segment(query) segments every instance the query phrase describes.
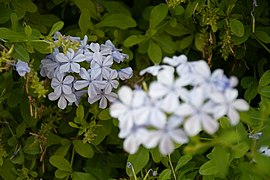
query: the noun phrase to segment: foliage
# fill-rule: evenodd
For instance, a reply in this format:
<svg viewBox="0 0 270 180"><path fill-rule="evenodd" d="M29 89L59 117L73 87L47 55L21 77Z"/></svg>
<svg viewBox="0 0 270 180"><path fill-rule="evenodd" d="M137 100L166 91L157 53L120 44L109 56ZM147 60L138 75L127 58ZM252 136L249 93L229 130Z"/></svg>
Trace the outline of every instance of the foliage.
<svg viewBox="0 0 270 180"><path fill-rule="evenodd" d="M270 159L268 150L270 133L270 65L269 61L270 57L270 5L268 0L167 0L135 0L131 1L115 0L50 0L46 1L16 0L10 1L0 0L0 143L0 179L87 179L236 179L269 179ZM158 148L146 149L142 147L134 154L128 154L123 149L123 142L118 136L118 120L111 117L108 109L99 109L97 102L91 105L83 98L79 106L69 106L64 110L59 109L56 103L49 101L48 96L53 90L50 86L50 80L40 75L41 60L54 51L54 35L59 31L67 37L88 37L88 43L93 42L102 44L109 40L124 53L130 57L116 68L131 66L134 72L134 77L121 83L134 87L145 87L145 83L152 80L151 76L138 77L139 71L151 65L160 63L163 57L184 54L191 60L204 59L213 70L220 68L227 74L237 76L240 80L239 95L250 103L250 111L240 113L240 123L232 127L227 118L223 117L219 119L220 127L213 136L202 132L197 136L190 137L189 143L175 149L171 155L164 156L159 153ZM22 77L15 71L18 60L28 63L30 70Z"/></svg>

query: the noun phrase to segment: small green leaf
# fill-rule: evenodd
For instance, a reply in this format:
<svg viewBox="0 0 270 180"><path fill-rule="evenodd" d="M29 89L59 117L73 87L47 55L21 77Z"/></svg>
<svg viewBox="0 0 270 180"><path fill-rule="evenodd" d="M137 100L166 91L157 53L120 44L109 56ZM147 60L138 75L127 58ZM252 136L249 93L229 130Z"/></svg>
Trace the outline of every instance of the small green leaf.
<svg viewBox="0 0 270 180"><path fill-rule="evenodd" d="M62 29L64 25L64 22L63 21L59 21L55 23L51 29L48 35L49 36L53 36L55 32L56 32Z"/></svg>
<svg viewBox="0 0 270 180"><path fill-rule="evenodd" d="M84 119L84 107L81 105L80 104L77 108L76 112L76 116L80 119Z"/></svg>
<svg viewBox="0 0 270 180"><path fill-rule="evenodd" d="M88 158L92 158L94 154L94 152L90 144L85 143L84 144L82 140L74 140L73 143L74 147L76 152L83 157Z"/></svg>
<svg viewBox="0 0 270 180"><path fill-rule="evenodd" d="M13 56L13 58L17 60L18 59L23 60L21 61L29 62L30 58L28 53L26 49L21 45L17 45L16 47L15 45Z"/></svg>
<svg viewBox="0 0 270 180"><path fill-rule="evenodd" d="M215 164L211 159L210 161L208 161L201 166L199 170L199 173L202 175L214 175L218 173L218 170Z"/></svg>
<svg viewBox="0 0 270 180"><path fill-rule="evenodd" d="M72 172L72 168L70 162L62 156L54 155L50 157L49 160L50 163L57 168L62 171L71 172Z"/></svg>
<svg viewBox="0 0 270 180"><path fill-rule="evenodd" d="M242 157L248 152L249 148L248 144L244 142L242 142L236 145L232 146L231 151L232 149L231 157L236 158L240 158Z"/></svg>
<svg viewBox="0 0 270 180"><path fill-rule="evenodd" d="M244 98L248 101L250 101L255 98L258 92L258 84L256 83L257 84L253 83L255 84L250 84L252 85L248 87L244 94Z"/></svg>
<svg viewBox="0 0 270 180"><path fill-rule="evenodd" d="M0 24L2 24L8 21L9 20L12 13L12 10L9 8L4 7L0 7L1 16L0 17Z"/></svg>
<svg viewBox="0 0 270 180"><path fill-rule="evenodd" d="M176 164L175 171L176 171L185 165L191 160L193 156L191 154L187 154L183 156L181 156L181 157L178 161L177 166Z"/></svg>
<svg viewBox="0 0 270 180"><path fill-rule="evenodd" d="M266 31L257 30L256 29L255 34L259 40L263 42L264 43L270 43L270 35L265 32Z"/></svg>
<svg viewBox="0 0 270 180"><path fill-rule="evenodd" d="M57 169L55 172L55 177L57 178L61 178L61 179L66 177L70 175L70 172L59 170L61 169Z"/></svg>
<svg viewBox="0 0 270 180"><path fill-rule="evenodd" d="M244 36L245 32L244 26L241 21L238 20L234 18L231 18L229 21L229 25L231 30L234 34L235 35L239 37L240 37Z"/></svg>
<svg viewBox="0 0 270 180"><path fill-rule="evenodd" d="M44 41L31 41L31 45L35 48L34 49L43 54L47 54L52 53L52 49L50 47L50 42Z"/></svg>
<svg viewBox="0 0 270 180"><path fill-rule="evenodd" d="M204 50L205 44L205 39L204 39L202 34L200 33L196 33L195 38L195 46L198 50L202 52Z"/></svg>
<svg viewBox="0 0 270 180"><path fill-rule="evenodd" d="M79 126L73 122L69 122L69 125L74 128L79 128Z"/></svg>
<svg viewBox="0 0 270 180"><path fill-rule="evenodd" d="M73 172L72 175L72 180L91 180L92 179L93 180L97 178L91 174L87 173L79 172Z"/></svg>
<svg viewBox="0 0 270 180"><path fill-rule="evenodd" d="M270 84L270 70L267 70L262 76L259 81L259 85L261 86L265 86L269 84Z"/></svg>
<svg viewBox="0 0 270 180"><path fill-rule="evenodd" d="M229 164L230 153L227 152L225 148L220 146L215 146L213 150L211 154L212 154L211 162L212 161L214 162L217 169L218 169L218 173L221 177L225 178L228 171L229 166L230 162Z"/></svg>
<svg viewBox="0 0 270 180"><path fill-rule="evenodd" d="M149 150L146 149L142 147L140 147L140 149L134 154L130 154L128 158L127 162L130 162L132 165L134 169L136 174L140 172L147 164L149 160ZM126 166L126 171L129 176L132 176L132 173L131 168L127 167Z"/></svg>
<svg viewBox="0 0 270 180"><path fill-rule="evenodd" d="M190 35L186 37L181 40L180 49L183 50L187 48L192 44L194 37L193 35Z"/></svg>
<svg viewBox="0 0 270 180"><path fill-rule="evenodd" d="M149 57L154 64L159 64L161 61L162 57L162 53L161 49L156 43L151 40L149 42L148 50L147 52Z"/></svg>
<svg viewBox="0 0 270 180"><path fill-rule="evenodd" d="M18 18L16 13L11 13L10 17L12 26L12 30L14 31L17 31L18 25Z"/></svg>
<svg viewBox="0 0 270 180"><path fill-rule="evenodd" d="M16 131L17 138L19 138L25 133L26 127L24 122L21 123L17 126Z"/></svg>
<svg viewBox="0 0 270 180"><path fill-rule="evenodd" d="M170 169L166 169L162 171L159 176L158 180L166 180L171 179L171 175L172 173Z"/></svg>
<svg viewBox="0 0 270 180"><path fill-rule="evenodd" d="M121 29L127 29L132 27L136 27L137 25L136 21L131 17L125 14L113 14L108 16L107 16L100 22L95 25L97 28L106 27L115 27Z"/></svg>
<svg viewBox="0 0 270 180"><path fill-rule="evenodd" d="M90 20L91 16L90 18L90 13L88 9L84 8L81 10L81 14L79 20L79 22L78 23L81 30L82 34L86 34L88 29L89 29L90 26L88 26L92 24Z"/></svg>
<svg viewBox="0 0 270 180"><path fill-rule="evenodd" d="M67 153L70 147L70 144L65 144L67 145L63 145L56 150L54 154L54 155L58 155L64 157Z"/></svg>
<svg viewBox="0 0 270 180"><path fill-rule="evenodd" d="M115 14L120 13L125 14L129 16L132 16L131 12L129 10L126 6L125 3L118 1L102 1L102 4L110 14Z"/></svg>
<svg viewBox="0 0 270 180"><path fill-rule="evenodd" d="M129 47L131 47L137 44L139 44L145 40L147 38L143 35L132 35L128 37L124 42L124 46Z"/></svg>
<svg viewBox="0 0 270 180"><path fill-rule="evenodd" d="M154 29L164 20L167 15L168 11L168 6L166 4L162 3L163 4L160 4L154 7L151 12L150 19L150 29Z"/></svg>
<svg viewBox="0 0 270 180"><path fill-rule="evenodd" d="M263 87L259 93L259 94L268 98L270 98L270 86L266 86L264 87Z"/></svg>
<svg viewBox="0 0 270 180"><path fill-rule="evenodd" d="M27 37L30 37L32 34L32 30L30 26L28 25L26 25L25 28L25 35L26 33Z"/></svg>
<svg viewBox="0 0 270 180"><path fill-rule="evenodd" d="M109 109L105 109L103 110L98 114L98 118L101 120L108 120L113 118L110 116L110 114Z"/></svg>

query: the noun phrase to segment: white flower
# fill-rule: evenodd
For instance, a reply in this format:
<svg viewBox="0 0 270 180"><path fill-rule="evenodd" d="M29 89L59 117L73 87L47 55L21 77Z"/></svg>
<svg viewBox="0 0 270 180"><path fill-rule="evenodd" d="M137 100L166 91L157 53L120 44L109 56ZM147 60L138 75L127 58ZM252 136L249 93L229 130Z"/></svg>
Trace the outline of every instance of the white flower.
<svg viewBox="0 0 270 180"><path fill-rule="evenodd" d="M214 110L213 108L213 113L216 118L219 118L225 115L227 115L232 125L236 125L239 121L240 117L238 112L236 111L246 111L249 109L249 105L248 104L245 100L241 99L236 99L238 95L238 91L235 89L226 89L224 93L224 94L216 92L217 93L212 93L212 94L211 98L214 103L216 103Z"/></svg>
<svg viewBox="0 0 270 180"><path fill-rule="evenodd" d="M188 135L193 136L197 135L202 129L206 131L207 133L211 134L215 133L218 129L219 125L216 119L213 118L209 112L213 107L212 108L212 103L205 102L206 98L205 93L202 88L196 88L191 91L189 95L185 98L186 102L180 105L175 112L175 114L185 117L184 127L185 131Z"/></svg>
<svg viewBox="0 0 270 180"><path fill-rule="evenodd" d="M20 76L25 76L25 74L30 72L30 67L29 69L28 63L24 62L20 60L19 59L16 65L15 63L16 70Z"/></svg>
<svg viewBox="0 0 270 180"><path fill-rule="evenodd" d="M91 62L91 77L94 79L102 80L103 77L108 76L109 76L110 72L113 69L109 68L111 67L113 63L113 59L112 56L109 56L105 57L101 55L103 54L97 53L93 55L93 60Z"/></svg>
<svg viewBox="0 0 270 180"><path fill-rule="evenodd" d="M96 101L100 100L99 105L99 106L101 109L105 109L107 107L108 103L108 101L113 102L117 97L117 95L116 94L112 92L108 93L105 93L103 90L97 89L97 95L93 97L88 97L88 102L91 104L95 103Z"/></svg>
<svg viewBox="0 0 270 180"><path fill-rule="evenodd" d="M187 57L185 55L182 55L178 56L173 56L173 58L166 57L163 59L163 63L169 64L171 66L176 67L187 62Z"/></svg>
<svg viewBox="0 0 270 180"><path fill-rule="evenodd" d="M115 80L118 76L118 74L116 70L112 70L109 75L109 77L106 73L104 77L106 83L104 89L105 93L107 93L107 94L111 92L113 88L117 88L119 84L120 83L116 80Z"/></svg>
<svg viewBox="0 0 270 180"><path fill-rule="evenodd" d="M62 53L57 54L56 57L57 60L62 63L59 69L60 73L70 72L74 72L79 73L80 71L80 64L77 63L80 62L85 61L85 57L84 55L79 53L77 54L75 54L73 49L70 48L67 52L66 55Z"/></svg>
<svg viewBox="0 0 270 180"><path fill-rule="evenodd" d="M76 97L75 94L71 93L72 94L64 94L66 93L57 94L54 92L53 92L49 94L48 97L51 101L55 101L55 100L59 99L58 102L58 107L61 109L65 109L67 105L67 100L70 103L72 103L76 101Z"/></svg>
<svg viewBox="0 0 270 180"><path fill-rule="evenodd" d="M55 93L58 95L63 94L61 93L67 94L71 94L72 92L72 84L74 80L74 77L69 75L65 77L64 76L63 74L57 74L57 76L56 77L52 79L51 83L51 87L53 88Z"/></svg>
<svg viewBox="0 0 270 180"><path fill-rule="evenodd" d="M126 67L128 68L124 68L117 71L118 73L118 77L122 80L130 79L133 75L133 71L131 67Z"/></svg>
<svg viewBox="0 0 270 180"><path fill-rule="evenodd" d="M160 71L166 69L166 70L174 72L175 70L173 67L165 65L153 65L155 66L151 66L147 68L140 71L140 74L141 76L145 74L146 73L148 73L154 76L157 76Z"/></svg>
<svg viewBox="0 0 270 180"><path fill-rule="evenodd" d="M148 148L153 148L159 145L159 150L163 155L167 155L173 152L175 147L174 143L183 144L188 142L188 138L186 134L180 127L183 121L181 117L177 116L171 116L168 121L164 127L156 130L150 130L145 134L144 135L143 141L143 145Z"/></svg>

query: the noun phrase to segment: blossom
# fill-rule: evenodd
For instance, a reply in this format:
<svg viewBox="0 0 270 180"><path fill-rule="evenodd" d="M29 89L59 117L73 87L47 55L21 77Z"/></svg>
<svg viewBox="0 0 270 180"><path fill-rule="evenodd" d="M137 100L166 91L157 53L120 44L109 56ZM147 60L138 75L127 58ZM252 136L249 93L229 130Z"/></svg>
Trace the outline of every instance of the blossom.
<svg viewBox="0 0 270 180"><path fill-rule="evenodd" d="M102 90L101 89L97 89L97 95L93 97L88 96L88 102L91 104L95 103L96 101L100 100L99 105L99 106L101 109L105 109L107 107L108 103L108 101L112 102L113 101L117 98L117 94L113 93L115 92L106 93Z"/></svg>
<svg viewBox="0 0 270 180"><path fill-rule="evenodd" d="M140 71L140 74L141 76L145 74L146 73L148 73L154 76L157 76L158 74L161 70L165 70L166 68L166 70L174 72L175 71L173 67L165 65L153 65L155 66L151 66L147 68Z"/></svg>
<svg viewBox="0 0 270 180"><path fill-rule="evenodd" d="M76 97L73 93L69 94L66 94L62 92L61 94L57 94L56 92L51 92L48 96L48 97L51 101L55 101L55 100L59 99L58 102L58 107L61 109L65 109L67 105L67 102L72 103L76 101Z"/></svg>
<svg viewBox="0 0 270 180"><path fill-rule="evenodd" d="M74 50L70 48L69 49L66 54L66 55L62 53L57 54L56 57L57 60L62 63L59 69L59 70L61 73L70 72L74 72L79 73L80 71L80 64L77 62L80 62L85 61L85 57L84 55L79 53L77 54L75 54Z"/></svg>
<svg viewBox="0 0 270 180"><path fill-rule="evenodd" d="M19 59L18 60L17 64L15 64L16 70L20 76L25 76L25 74L30 72L30 67L29 69L28 63L24 62Z"/></svg>
<svg viewBox="0 0 270 180"><path fill-rule="evenodd" d="M115 80L118 76L118 74L116 70L112 70L109 75L107 74L105 74L104 78L106 82L106 84L104 88L104 92L108 94L109 93L111 92L113 88L117 88L119 84L120 83L116 80Z"/></svg>
<svg viewBox="0 0 270 180"><path fill-rule="evenodd" d="M40 64L41 70L40 72L41 76L45 77L46 76L50 79L51 79L57 75L55 74L59 74L60 73L59 69L61 64L56 58L55 56L59 53L59 52L58 48L55 48L53 53L47 56L46 57L45 59L41 60L41 66Z"/></svg>
<svg viewBox="0 0 270 180"><path fill-rule="evenodd" d="M84 54L85 54L90 52L89 48L90 50L90 46L91 45L87 44L88 39L87 35L85 35L83 40L80 41L80 45L78 51L79 53Z"/></svg>
<svg viewBox="0 0 270 180"><path fill-rule="evenodd" d="M100 81L103 77L108 76L109 76L110 72L113 69L109 68L112 66L113 62L113 60L111 56L107 56L107 57L102 56L102 54L98 53L93 55L93 60L91 62L91 76L95 79L99 79Z"/></svg>
<svg viewBox="0 0 270 180"><path fill-rule="evenodd" d="M160 151L163 155L167 155L173 152L175 147L174 142L175 142L179 144L183 144L188 142L188 138L186 134L180 127L181 123L182 125L183 119L179 116L171 116L164 127L156 130L151 130L144 134L144 136L143 145L148 148L153 148L159 145L159 149Z"/></svg>
<svg viewBox="0 0 270 180"><path fill-rule="evenodd" d="M119 49L115 48L114 44L109 40L108 40L104 43L106 44L101 45L101 50L103 53L104 54L108 54L112 55L113 59L118 63L123 62L125 58L126 59L130 58L129 57L127 54L121 53L122 49Z"/></svg>
<svg viewBox="0 0 270 180"><path fill-rule="evenodd" d="M74 83L74 87L76 90L80 90L88 86L88 95L89 97L93 97L97 95L97 90L99 89L103 89L105 87L106 83L105 81L97 80L92 77L90 71L86 71L86 69L85 68L81 68L80 71L80 75L82 79L83 80L78 80Z"/></svg>
<svg viewBox="0 0 270 180"><path fill-rule="evenodd" d="M71 94L72 92L71 87L72 89L72 84L74 80L74 77L69 75L65 77L64 76L63 74L59 74L54 78L53 78L51 82L51 86L54 90L54 92L58 95L63 94L61 93L67 94Z"/></svg>
<svg viewBox="0 0 270 180"><path fill-rule="evenodd" d="M118 73L118 77L122 80L130 79L133 75L133 71L131 67L126 67L128 68L124 68L117 71Z"/></svg>
<svg viewBox="0 0 270 180"><path fill-rule="evenodd" d="M210 112L213 108L212 103L206 103L206 98L205 93L202 88L195 88L187 95L189 96L185 98L186 101L178 107L174 114L176 114L185 118L184 127L185 131L188 135L193 136L197 135L202 129L206 131L207 133L212 134L216 132L219 126L217 120L213 118Z"/></svg>
<svg viewBox="0 0 270 180"><path fill-rule="evenodd" d="M219 93L217 92L212 94L211 98L213 102L217 103L216 104L213 110L214 110L214 116L217 118L219 118L225 115L227 115L232 125L236 125L239 121L240 117L238 112L236 111L247 111L249 108L249 106L247 102L242 99L236 99L238 95L238 91L234 89L226 89L224 93Z"/></svg>

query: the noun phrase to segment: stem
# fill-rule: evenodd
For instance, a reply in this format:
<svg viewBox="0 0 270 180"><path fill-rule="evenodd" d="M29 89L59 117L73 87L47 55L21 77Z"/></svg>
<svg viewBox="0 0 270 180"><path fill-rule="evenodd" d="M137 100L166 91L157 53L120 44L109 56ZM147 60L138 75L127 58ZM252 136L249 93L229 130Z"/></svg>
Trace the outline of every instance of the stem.
<svg viewBox="0 0 270 180"><path fill-rule="evenodd" d="M177 180L175 172L172 164L170 154L168 155L169 161L169 162L173 175L175 180Z"/></svg>
<svg viewBox="0 0 270 180"><path fill-rule="evenodd" d="M250 35L255 38L264 48L268 53L270 53L270 49L269 49L265 46L263 42L262 42L253 34Z"/></svg>
<svg viewBox="0 0 270 180"><path fill-rule="evenodd" d="M75 148L73 147L72 151L71 162L70 161L72 167L72 164L73 166L75 152Z"/></svg>
<svg viewBox="0 0 270 180"><path fill-rule="evenodd" d="M136 174L134 169L133 166L131 167L133 175L135 180L137 180Z"/></svg>

